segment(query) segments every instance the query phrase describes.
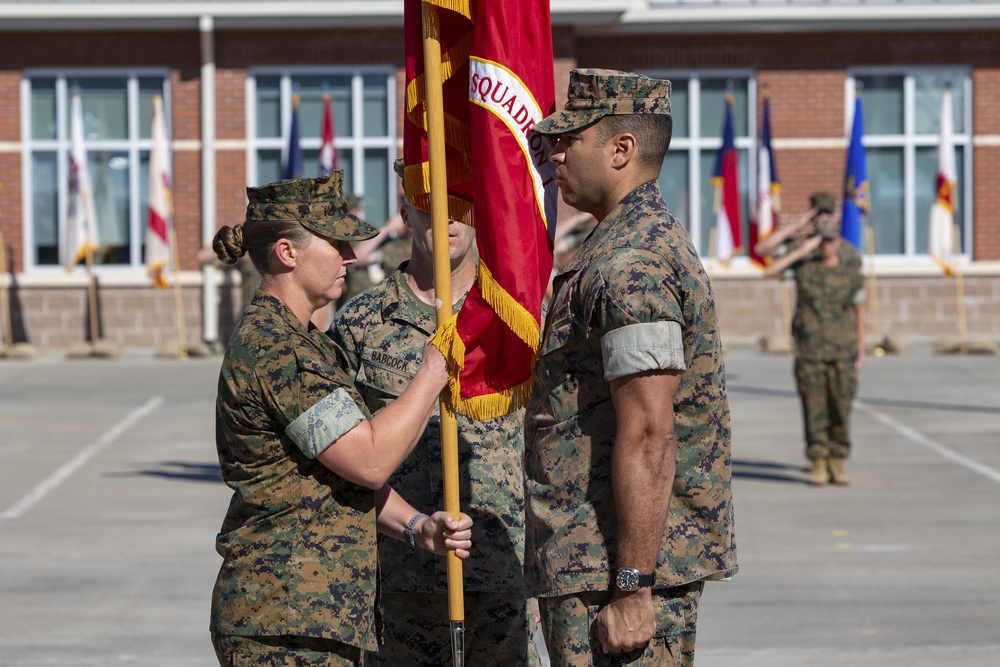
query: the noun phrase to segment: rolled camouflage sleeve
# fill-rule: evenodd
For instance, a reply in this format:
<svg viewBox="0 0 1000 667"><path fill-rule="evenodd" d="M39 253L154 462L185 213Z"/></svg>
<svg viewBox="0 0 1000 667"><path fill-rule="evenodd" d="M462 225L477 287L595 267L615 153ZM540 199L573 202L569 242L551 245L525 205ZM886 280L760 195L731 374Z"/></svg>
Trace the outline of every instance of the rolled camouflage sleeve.
<svg viewBox="0 0 1000 667"><path fill-rule="evenodd" d="M286 427L285 432L309 459L313 459L366 418L348 392L342 388L338 388L300 415Z"/></svg>
<svg viewBox="0 0 1000 667"><path fill-rule="evenodd" d="M679 323L672 321L649 322L626 326L612 331L601 338L605 379L609 382L618 378L650 370L685 370L682 331Z"/></svg>

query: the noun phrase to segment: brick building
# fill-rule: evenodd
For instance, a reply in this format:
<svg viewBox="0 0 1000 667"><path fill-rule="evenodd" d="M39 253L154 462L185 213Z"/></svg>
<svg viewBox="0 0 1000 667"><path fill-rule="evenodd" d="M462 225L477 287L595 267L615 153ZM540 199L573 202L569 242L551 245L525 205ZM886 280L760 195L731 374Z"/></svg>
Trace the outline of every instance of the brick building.
<svg viewBox="0 0 1000 667"><path fill-rule="evenodd" d="M58 264L59 244L66 223L69 97L80 92L103 246L96 256L102 335L130 350L149 351L175 335L174 294L152 289L146 276L142 252L152 96L163 94L171 141L177 233L188 339L223 343L239 312L235 273L197 264L196 254L219 226L242 221L246 186L279 179L293 93L299 95L306 170L317 173L322 96L332 97L338 157L350 190L364 197L365 217L378 225L396 205L397 185L390 164L401 151L403 71L402 2L382 0L281 2L260 0L39 2L0 1L0 226L13 275L10 285L15 341L26 340L43 350L58 350L88 337L86 275L82 266L69 273ZM628 69L672 79L675 137L660 181L667 200L703 254L708 256L713 194L709 180L721 133L723 98L732 93L745 218L756 190L754 161L763 91L768 90L784 220L802 215L812 190L841 191L854 94L863 93L875 253L867 269L876 279L880 331L913 338L956 334L958 305L954 281L944 278L927 256L927 220L934 193L941 90L952 88L958 177L957 221L961 234L965 303L970 335L1000 339L1000 190L991 181L1000 166L1000 1L758 0L551 0L557 96L565 95L567 72L577 66ZM726 268L711 266L724 334L730 341L781 332L778 282L762 280L743 255Z"/></svg>

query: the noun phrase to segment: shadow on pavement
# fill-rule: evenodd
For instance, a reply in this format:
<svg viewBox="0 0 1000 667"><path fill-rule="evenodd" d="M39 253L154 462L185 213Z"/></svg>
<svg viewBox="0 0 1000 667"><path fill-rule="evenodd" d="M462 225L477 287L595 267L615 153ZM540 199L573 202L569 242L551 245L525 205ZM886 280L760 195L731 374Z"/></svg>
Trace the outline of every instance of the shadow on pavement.
<svg viewBox="0 0 1000 667"><path fill-rule="evenodd" d="M800 484L808 483L804 476L804 467L769 461L756 461L741 459L734 459L732 464L733 478Z"/></svg>
<svg viewBox="0 0 1000 667"><path fill-rule="evenodd" d="M121 473L108 476L121 477L139 475L178 480L202 482L215 482L222 483L221 473L217 464L194 463L179 461L163 461L157 468L141 470L131 473Z"/></svg>

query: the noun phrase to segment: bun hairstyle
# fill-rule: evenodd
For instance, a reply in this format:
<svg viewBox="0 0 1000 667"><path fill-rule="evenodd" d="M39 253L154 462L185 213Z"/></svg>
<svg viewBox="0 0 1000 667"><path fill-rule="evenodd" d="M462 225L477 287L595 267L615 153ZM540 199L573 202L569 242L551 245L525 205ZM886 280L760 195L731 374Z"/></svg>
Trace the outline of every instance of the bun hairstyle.
<svg viewBox="0 0 1000 667"><path fill-rule="evenodd" d="M212 247L220 261L227 265L235 265L240 257L246 254L247 250L242 225L235 225L234 227L224 226L219 229L213 239Z"/></svg>
<svg viewBox="0 0 1000 667"><path fill-rule="evenodd" d="M271 275L271 254L276 243L286 237L298 248L305 248L315 235L296 221L256 221L232 226L224 226L218 230L214 238L212 247L220 261L228 265L234 265L242 255L248 254L256 270L264 275Z"/></svg>

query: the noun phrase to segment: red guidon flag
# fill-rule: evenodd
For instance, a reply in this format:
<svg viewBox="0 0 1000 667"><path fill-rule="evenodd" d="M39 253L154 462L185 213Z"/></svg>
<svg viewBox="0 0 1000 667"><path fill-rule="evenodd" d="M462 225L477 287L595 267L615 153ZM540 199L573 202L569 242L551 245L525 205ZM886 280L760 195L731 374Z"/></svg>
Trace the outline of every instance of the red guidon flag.
<svg viewBox="0 0 1000 667"><path fill-rule="evenodd" d="M548 0L513 0L505 2L430 0L442 47L442 70L450 218L475 225L480 260L476 282L456 317L436 333L435 342L461 373L450 380L456 410L477 419L490 419L523 406L530 392L532 369L540 338L540 310L552 267L551 239L558 195L548 157L552 144L533 132L533 125L554 110L555 102L550 16ZM407 56L407 121L404 131L404 178L413 202L427 210L429 183L424 115L420 0L407 0L405 13Z"/></svg>

